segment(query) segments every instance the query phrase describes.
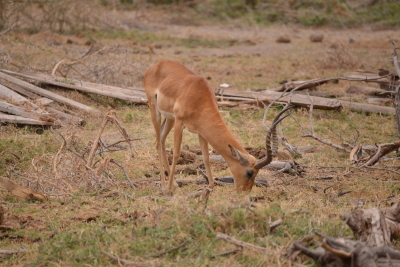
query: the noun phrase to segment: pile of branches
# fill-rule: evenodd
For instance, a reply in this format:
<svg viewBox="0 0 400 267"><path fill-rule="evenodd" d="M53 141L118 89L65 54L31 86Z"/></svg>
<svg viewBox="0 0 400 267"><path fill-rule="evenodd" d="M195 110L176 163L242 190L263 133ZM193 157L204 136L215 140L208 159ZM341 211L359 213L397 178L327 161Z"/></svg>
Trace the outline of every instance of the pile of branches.
<svg viewBox="0 0 400 267"><path fill-rule="evenodd" d="M304 238L300 241L294 242L292 247L288 253L293 261L299 251L300 252L313 259L323 266L332 266L339 267L352 266L356 267L375 266L400 266L400 251L396 250L392 248L392 240L397 240L400 236L400 202L397 202L383 212L379 208L363 209L356 209L350 213L343 214L343 218L354 234L355 241L344 238L331 238L318 233L316 234L322 239L322 243L317 243L311 238ZM318 247L314 249L309 248L310 245Z"/></svg>

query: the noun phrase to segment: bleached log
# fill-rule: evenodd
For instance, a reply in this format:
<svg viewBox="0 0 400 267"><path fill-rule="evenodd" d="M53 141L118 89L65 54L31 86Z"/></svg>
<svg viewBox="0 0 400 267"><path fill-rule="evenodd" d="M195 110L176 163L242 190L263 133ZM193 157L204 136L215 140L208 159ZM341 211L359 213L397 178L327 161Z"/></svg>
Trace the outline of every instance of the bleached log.
<svg viewBox="0 0 400 267"><path fill-rule="evenodd" d="M393 95L394 92L372 87L364 86L351 86L345 91L348 93L355 93L367 95L380 96L384 96Z"/></svg>
<svg viewBox="0 0 400 267"><path fill-rule="evenodd" d="M55 101L52 100L47 98L42 97L42 98L35 99L34 102L37 106L38 105L42 107L47 106Z"/></svg>
<svg viewBox="0 0 400 267"><path fill-rule="evenodd" d="M349 109L353 111L364 112L373 112L385 114L395 114L395 109L392 107L388 107L375 105L369 104L359 103L348 101L340 100L340 102L343 106L344 107Z"/></svg>
<svg viewBox="0 0 400 267"><path fill-rule="evenodd" d="M312 104L311 101L313 101L313 109L334 110L340 110L342 107L341 103L337 100L335 100L319 97L310 97L303 95L295 94L287 95L281 98L282 94L278 92L264 91L263 93L251 92L238 91L223 89L225 90L217 89L215 91L216 95L225 96L230 96L250 98L260 101L266 101L271 102L279 98L278 102L282 102L286 103L290 101L293 105L301 107L308 107Z"/></svg>
<svg viewBox="0 0 400 267"><path fill-rule="evenodd" d="M89 93L92 93L105 96L123 100L133 103L138 103L143 104L147 103L147 98L144 92L140 92L136 91L113 86L98 84L70 79L66 79L63 81L58 78L43 74L26 74L18 73L10 71L2 70L2 71L7 73L13 75L38 81L42 83L49 84L57 86L64 88L76 90Z"/></svg>
<svg viewBox="0 0 400 267"><path fill-rule="evenodd" d="M0 98L8 99L12 101L13 102L19 103L21 104L27 102L31 102L26 98L24 97L12 90L0 84Z"/></svg>
<svg viewBox="0 0 400 267"><path fill-rule="evenodd" d="M57 119L61 121L62 123L78 125L82 125L86 122L84 120L76 116L60 111L51 107L46 107L46 111L47 111L53 116Z"/></svg>
<svg viewBox="0 0 400 267"><path fill-rule="evenodd" d="M342 97L347 95L344 93L335 92L321 91L294 91L295 94L300 94L305 95L316 96L326 98L337 98Z"/></svg>
<svg viewBox="0 0 400 267"><path fill-rule="evenodd" d="M280 87L273 89L270 90L277 92L290 91L294 89L295 88L297 88L297 90L303 90L313 88L326 83L329 81L325 80L321 81L321 79L312 79L314 80L304 81L293 81L287 82Z"/></svg>
<svg viewBox="0 0 400 267"><path fill-rule="evenodd" d="M393 105L393 100L392 98L378 97L369 97L368 99L367 97L367 102L370 104L383 106L384 105Z"/></svg>
<svg viewBox="0 0 400 267"><path fill-rule="evenodd" d="M38 112L32 110L28 111L21 107L13 105L4 101L0 100L0 111L11 114L34 119L44 121L54 122L55 119L50 116L47 114L38 113Z"/></svg>
<svg viewBox="0 0 400 267"><path fill-rule="evenodd" d="M34 119L24 117L13 115L9 115L2 113L0 113L0 122L5 123L21 124L26 125L53 125L53 122L36 120Z"/></svg>
<svg viewBox="0 0 400 267"><path fill-rule="evenodd" d="M9 88L14 91L18 93L31 99L35 99L40 98L40 96L28 90L17 84L13 83L9 82L11 81L5 80L0 78L0 84L4 85L5 87Z"/></svg>
<svg viewBox="0 0 400 267"><path fill-rule="evenodd" d="M366 72L349 72L351 73L346 74L345 78L354 79L365 79L366 82L372 82L380 84L386 84L390 83L390 81L387 77L379 78L381 77L380 75L376 73Z"/></svg>
<svg viewBox="0 0 400 267"><path fill-rule="evenodd" d="M59 95L44 89L38 87L29 83L16 78L2 72L0 72L0 79L6 80L11 83L15 84L25 89L34 93L51 99L76 108L82 110L86 112L99 112L99 111L93 108Z"/></svg>
<svg viewBox="0 0 400 267"><path fill-rule="evenodd" d="M214 92L218 95L225 96L232 96L241 97L252 98L259 101L265 101L270 102L279 99L277 102L280 103L286 103L290 101L292 105L300 107L308 107L312 104L311 101L313 102L313 109L334 110L339 110L343 107L347 108L354 111L374 112L388 114L394 114L395 112L394 108L390 107L386 107L368 104L358 103L342 100L334 100L326 98L313 96L307 97L309 96L298 94L288 94L281 99L282 93L278 92L263 91L263 93L251 92L229 90L227 89L222 90L217 88Z"/></svg>

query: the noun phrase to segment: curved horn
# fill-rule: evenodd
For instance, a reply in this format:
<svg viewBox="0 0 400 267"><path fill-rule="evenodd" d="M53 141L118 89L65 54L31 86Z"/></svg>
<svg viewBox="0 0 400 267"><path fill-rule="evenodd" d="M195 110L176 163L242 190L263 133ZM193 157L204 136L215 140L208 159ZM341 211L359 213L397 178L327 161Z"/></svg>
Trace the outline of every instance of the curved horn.
<svg viewBox="0 0 400 267"><path fill-rule="evenodd" d="M274 121L267 134L266 139L267 156L262 159L258 160L254 167L256 169L260 169L269 164L272 160L273 156L272 157L271 141L271 137L274 132L276 133L275 127L284 119L290 115L290 114L285 115L284 117L280 118L281 115L288 110L294 106L288 106L279 113L274 120Z"/></svg>
<svg viewBox="0 0 400 267"><path fill-rule="evenodd" d="M278 147L278 140L279 142L278 136L276 131L276 127L272 128L271 126L270 131L271 129L272 143L272 157L275 157L277 153ZM281 117L283 113L290 109L294 107L293 105L287 105L282 111L278 113L273 122L274 123ZM266 142L266 148L268 144L267 143L269 142Z"/></svg>

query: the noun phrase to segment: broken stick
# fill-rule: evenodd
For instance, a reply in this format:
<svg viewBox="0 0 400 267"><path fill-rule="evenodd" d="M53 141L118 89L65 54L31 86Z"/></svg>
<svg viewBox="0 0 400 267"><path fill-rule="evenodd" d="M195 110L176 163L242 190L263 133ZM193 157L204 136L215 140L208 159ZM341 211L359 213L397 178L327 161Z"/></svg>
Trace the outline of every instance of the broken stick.
<svg viewBox="0 0 400 267"><path fill-rule="evenodd" d="M234 238L228 235L218 232L217 233L217 239L222 239L230 243L258 252L264 254L267 252L266 248L254 245L250 243L245 242Z"/></svg>

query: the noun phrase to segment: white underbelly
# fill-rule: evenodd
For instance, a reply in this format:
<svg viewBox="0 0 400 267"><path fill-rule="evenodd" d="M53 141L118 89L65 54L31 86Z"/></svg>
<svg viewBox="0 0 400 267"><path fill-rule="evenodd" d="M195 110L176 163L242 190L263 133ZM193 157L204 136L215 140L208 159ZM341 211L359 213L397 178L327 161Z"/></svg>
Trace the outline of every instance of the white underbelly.
<svg viewBox="0 0 400 267"><path fill-rule="evenodd" d="M159 111L162 115L163 116L168 119L175 119L175 115L172 113L164 111L159 109Z"/></svg>

